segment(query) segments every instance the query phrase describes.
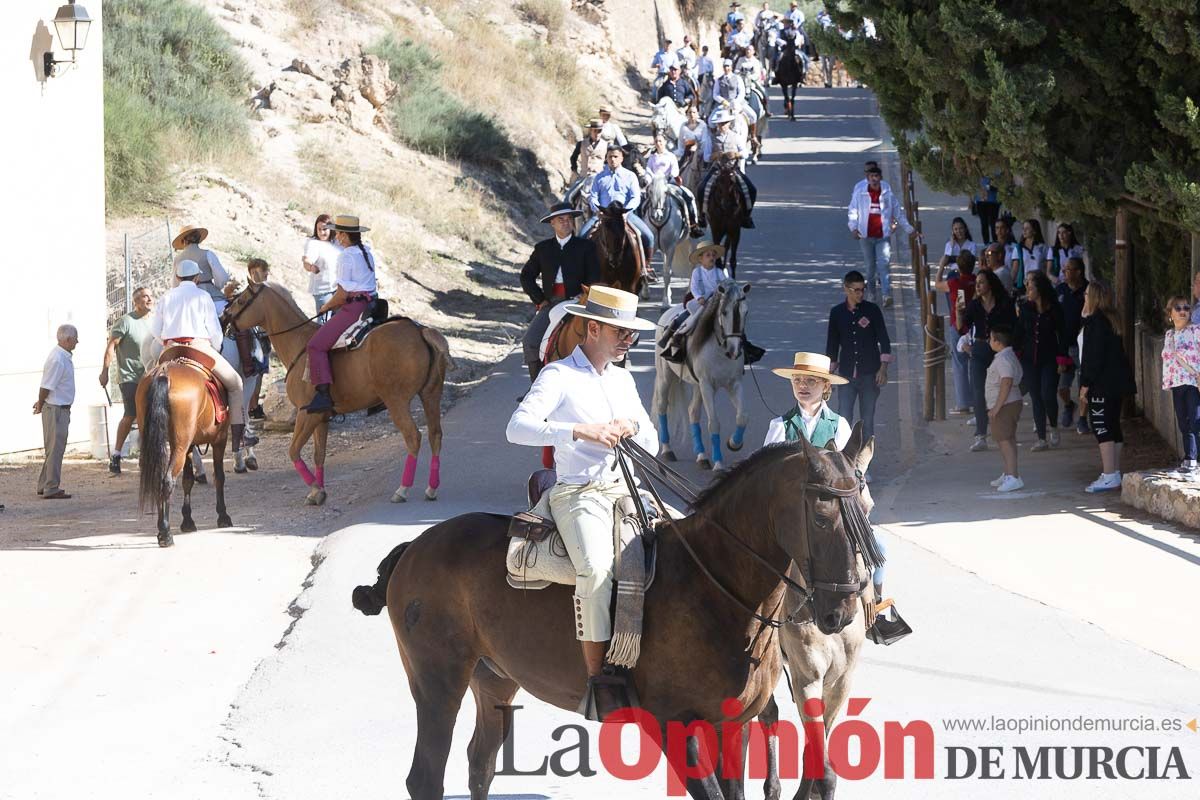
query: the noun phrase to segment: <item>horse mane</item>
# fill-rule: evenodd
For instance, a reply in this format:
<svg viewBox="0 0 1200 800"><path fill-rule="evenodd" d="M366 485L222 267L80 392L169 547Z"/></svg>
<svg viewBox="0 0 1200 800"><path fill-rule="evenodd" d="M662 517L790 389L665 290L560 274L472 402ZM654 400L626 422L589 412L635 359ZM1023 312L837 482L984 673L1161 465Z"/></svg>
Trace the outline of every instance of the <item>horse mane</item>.
<svg viewBox="0 0 1200 800"><path fill-rule="evenodd" d="M262 285L284 300L288 308L295 313L295 315L302 319L308 319L310 315L306 314L297 303L289 289L283 285L274 281L266 281Z"/></svg>
<svg viewBox="0 0 1200 800"><path fill-rule="evenodd" d="M704 342L712 335L715 327L715 322L721 306L726 300L728 293L721 294L719 302L706 302L702 307L693 330L691 347L695 347Z"/></svg>
<svg viewBox="0 0 1200 800"><path fill-rule="evenodd" d="M737 504L729 499L752 480L756 480L755 475L761 471L774 468L787 459L804 453L801 442L782 442L761 448L745 460L736 464L726 473L700 492L692 506L695 513L704 513L724 505Z"/></svg>

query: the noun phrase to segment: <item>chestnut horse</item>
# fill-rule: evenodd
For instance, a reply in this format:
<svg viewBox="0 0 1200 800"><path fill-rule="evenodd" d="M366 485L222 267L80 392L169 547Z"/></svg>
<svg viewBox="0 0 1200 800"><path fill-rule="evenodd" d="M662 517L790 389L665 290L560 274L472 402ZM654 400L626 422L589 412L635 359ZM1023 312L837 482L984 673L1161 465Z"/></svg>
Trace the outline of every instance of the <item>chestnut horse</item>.
<svg viewBox="0 0 1200 800"><path fill-rule="evenodd" d="M195 532L196 526L191 514L190 494L194 483L193 465L189 456L193 445L211 445L218 527L230 527L232 523L225 504L223 459L229 431L228 415L220 424L216 423L214 404L205 385L206 376L198 369L176 360L156 366L145 374L139 383L136 394L136 405L141 448L139 460L139 502L142 512L152 502L157 510L157 535L159 547L173 546L169 520L170 498L176 481L182 473L184 496L180 532Z"/></svg>
<svg viewBox="0 0 1200 800"><path fill-rule="evenodd" d="M392 502L405 502L414 481L422 436L409 411L414 396L419 396L425 413L432 456L426 498L435 501L440 483L441 401L446 373L452 364L446 339L437 331L406 318L389 321L372 332L359 349L332 353L334 413L344 414L384 404L405 441L407 456L400 486L392 496ZM305 502L316 506L325 502L324 473L329 414L310 414L301 408L311 400L314 390L306 375L307 345L319 326L308 318L285 288L272 282L251 285L232 297L225 311L225 322L236 330L263 327L281 361L288 365L286 389L289 400L298 410L289 451L293 466L310 489ZM303 448L311 437L314 442L315 475L302 458Z"/></svg>
<svg viewBox="0 0 1200 800"><path fill-rule="evenodd" d="M803 441L762 448L699 496L691 516L659 526L655 585L646 593L641 654L629 679L664 744L669 723L707 722L723 734L722 721L746 722L764 710L782 672L777 630L783 623L787 571L794 563L806 578L805 599L820 630L836 634L854 618L869 575L859 569L856 552L869 548L870 531L859 498L860 477L872 457L873 440L864 443L859 425L842 453L821 450ZM450 519L393 549L378 566L376 583L353 590L353 605L365 614L378 614L386 605L417 713L417 741L406 787L413 800L441 800L454 723L464 694L469 688L475 695L476 727L468 749L470 798L485 800L495 772L496 756L508 733L504 710L521 687L548 704L574 711L583 697L587 674L576 638L571 586L554 585L537 592L510 588L505 573L509 517L474 512ZM712 800L728 796L715 775L687 779L690 796ZM721 744L690 737L689 754L716 766Z"/></svg>
<svg viewBox="0 0 1200 800"><path fill-rule="evenodd" d="M725 247L726 263L731 278L736 280L737 250L742 229L748 215L745 201L738 183L737 160L723 157L719 163L719 172L708 191L705 213L708 221L713 241Z"/></svg>

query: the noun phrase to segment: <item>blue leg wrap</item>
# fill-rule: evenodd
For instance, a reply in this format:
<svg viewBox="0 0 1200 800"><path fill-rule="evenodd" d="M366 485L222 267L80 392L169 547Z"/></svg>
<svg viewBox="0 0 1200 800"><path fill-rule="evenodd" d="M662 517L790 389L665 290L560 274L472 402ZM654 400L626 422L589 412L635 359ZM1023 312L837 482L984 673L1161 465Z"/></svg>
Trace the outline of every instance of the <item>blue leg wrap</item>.
<svg viewBox="0 0 1200 800"><path fill-rule="evenodd" d="M702 434L701 426L699 422L691 424L691 430L693 441L693 446L695 454L703 454L705 451Z"/></svg>
<svg viewBox="0 0 1200 800"><path fill-rule="evenodd" d="M659 440L661 444L669 444L670 439L669 430L668 418L667 414L663 413L658 415L658 430Z"/></svg>
<svg viewBox="0 0 1200 800"><path fill-rule="evenodd" d="M713 462L723 461L723 458L721 448L721 438L720 433L711 433L710 436L712 447Z"/></svg>
<svg viewBox="0 0 1200 800"><path fill-rule="evenodd" d="M746 429L746 425L738 425L732 437L733 444L740 447L742 445Z"/></svg>

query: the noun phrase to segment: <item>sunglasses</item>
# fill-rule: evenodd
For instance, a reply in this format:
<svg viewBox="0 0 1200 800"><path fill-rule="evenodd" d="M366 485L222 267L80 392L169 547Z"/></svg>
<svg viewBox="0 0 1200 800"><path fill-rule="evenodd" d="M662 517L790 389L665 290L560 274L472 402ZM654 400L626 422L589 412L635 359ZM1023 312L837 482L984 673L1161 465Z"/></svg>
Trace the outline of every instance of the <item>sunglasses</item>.
<svg viewBox="0 0 1200 800"><path fill-rule="evenodd" d="M865 286L850 286L845 289L851 293L860 294L865 293Z"/></svg>
<svg viewBox="0 0 1200 800"><path fill-rule="evenodd" d="M618 341L626 341L635 342L639 339L640 332L634 330L611 325L606 325L604 326L615 331L617 335Z"/></svg>
<svg viewBox="0 0 1200 800"><path fill-rule="evenodd" d="M1191 306L1187 304L1177 304L1172 307L1175 312L1181 312L1186 313L1191 311Z"/></svg>

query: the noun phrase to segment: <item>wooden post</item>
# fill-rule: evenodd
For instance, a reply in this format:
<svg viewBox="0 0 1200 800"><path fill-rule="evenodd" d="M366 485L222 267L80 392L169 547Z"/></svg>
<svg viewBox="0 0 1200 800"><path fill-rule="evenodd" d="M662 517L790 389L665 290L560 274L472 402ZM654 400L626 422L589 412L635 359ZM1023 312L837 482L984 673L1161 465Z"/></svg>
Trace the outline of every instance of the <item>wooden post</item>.
<svg viewBox="0 0 1200 800"><path fill-rule="evenodd" d="M1128 211L1124 207L1120 207L1117 212L1115 223L1115 241L1114 300L1120 320L1120 332L1127 355L1132 356L1134 349L1134 330L1136 315L1134 304L1134 276L1130 257L1129 238Z"/></svg>
<svg viewBox="0 0 1200 800"><path fill-rule="evenodd" d="M1190 274L1190 279L1194 282L1196 276L1200 271L1200 233L1192 232L1190 235L1190 263L1191 267Z"/></svg>

